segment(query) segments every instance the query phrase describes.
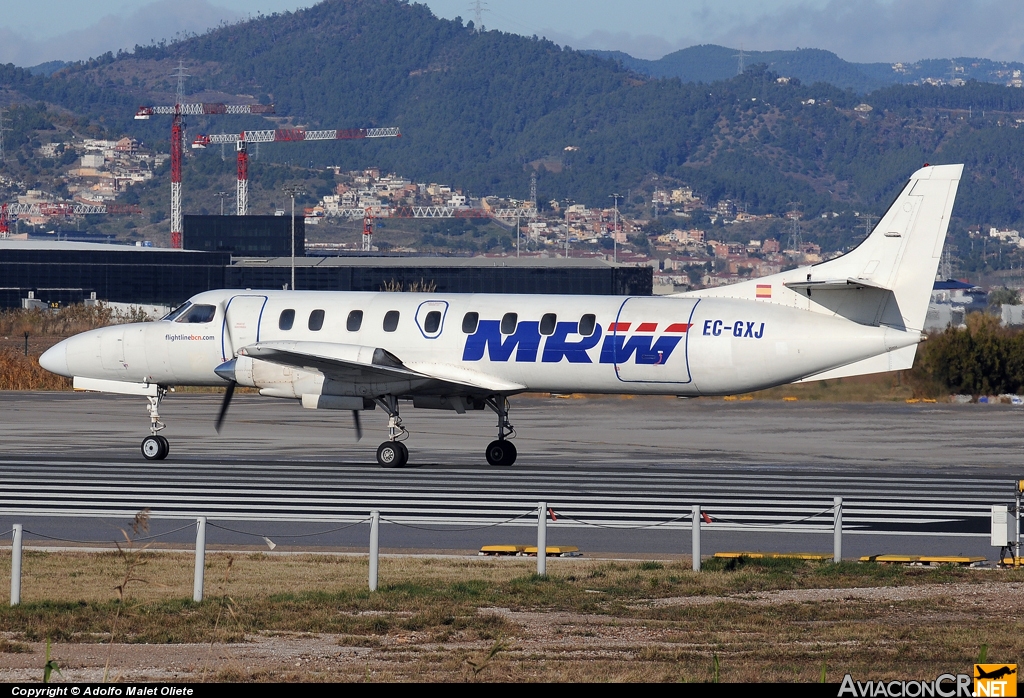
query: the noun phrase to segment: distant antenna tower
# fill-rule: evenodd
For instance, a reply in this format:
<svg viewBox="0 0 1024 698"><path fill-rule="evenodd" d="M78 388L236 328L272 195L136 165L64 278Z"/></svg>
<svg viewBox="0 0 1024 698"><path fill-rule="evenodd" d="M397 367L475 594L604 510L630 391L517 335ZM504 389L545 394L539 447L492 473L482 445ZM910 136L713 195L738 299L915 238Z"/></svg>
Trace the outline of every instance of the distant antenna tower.
<svg viewBox="0 0 1024 698"><path fill-rule="evenodd" d="M481 32L483 29L482 21L484 12L490 10L486 7L487 3L480 0L476 0L470 7L469 10L474 13L474 27L477 32Z"/></svg>
<svg viewBox="0 0 1024 698"><path fill-rule="evenodd" d="M4 133L11 130L7 125L8 121L5 117L5 110L0 109L0 163L5 161Z"/></svg>
<svg viewBox="0 0 1024 698"><path fill-rule="evenodd" d="M534 210L538 209L537 208L537 176L536 171L531 172L530 187L530 199L533 205Z"/></svg>
<svg viewBox="0 0 1024 698"><path fill-rule="evenodd" d="M742 75L745 70L745 61L746 55L741 45L739 53L734 55L738 60L738 70L737 74Z"/></svg>
<svg viewBox="0 0 1024 698"><path fill-rule="evenodd" d="M953 273L951 255L948 247L944 247L941 259L940 268L939 272L942 280L953 279Z"/></svg>
<svg viewBox="0 0 1024 698"><path fill-rule="evenodd" d="M799 254L802 248L802 234L798 212L799 202L790 202L791 210L791 219L792 223L790 232L788 248Z"/></svg>
<svg viewBox="0 0 1024 698"><path fill-rule="evenodd" d="M867 213L857 216L864 221L864 225L865 233L863 239L866 239L870 234L873 227L874 222L878 217Z"/></svg>
<svg viewBox="0 0 1024 698"><path fill-rule="evenodd" d="M184 104L185 88L185 79L192 76L186 73L182 60L179 60L179 64L172 75L172 76L177 78L176 100L176 104Z"/></svg>

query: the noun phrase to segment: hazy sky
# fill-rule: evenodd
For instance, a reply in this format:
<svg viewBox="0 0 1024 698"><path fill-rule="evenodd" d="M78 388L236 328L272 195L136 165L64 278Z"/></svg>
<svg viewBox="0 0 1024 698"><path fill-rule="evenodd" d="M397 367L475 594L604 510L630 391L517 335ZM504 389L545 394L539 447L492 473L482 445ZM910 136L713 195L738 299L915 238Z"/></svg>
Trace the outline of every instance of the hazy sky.
<svg viewBox="0 0 1024 698"><path fill-rule="evenodd" d="M484 27L528 35L536 34L575 48L617 49L638 57L656 58L675 50L699 43L715 43L758 50L809 47L828 49L851 61L909 61L931 57L971 56L1024 61L1024 12L1019 0L663 0L488 0L482 2ZM0 0L0 62L29 66L51 60L77 60L160 39L172 39L180 32L201 32L223 21L236 21L252 14L289 10L314 4L292 0L89 0ZM441 17L474 19L473 0L424 0Z"/></svg>

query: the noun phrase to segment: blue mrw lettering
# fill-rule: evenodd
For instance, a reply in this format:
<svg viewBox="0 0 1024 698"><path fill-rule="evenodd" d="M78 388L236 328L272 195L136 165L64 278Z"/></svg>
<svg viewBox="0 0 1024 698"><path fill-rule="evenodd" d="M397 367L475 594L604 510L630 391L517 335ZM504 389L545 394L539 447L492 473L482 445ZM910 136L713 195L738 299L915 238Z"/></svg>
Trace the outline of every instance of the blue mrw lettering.
<svg viewBox="0 0 1024 698"><path fill-rule="evenodd" d="M655 365L665 363L681 340L680 336L664 336L659 338L652 347L651 342L653 337L649 335L634 335L627 340L624 335L613 334L606 337L602 349L600 357L600 363L626 363L636 353L635 364Z"/></svg>
<svg viewBox="0 0 1024 698"><path fill-rule="evenodd" d="M462 361L480 361L486 352L490 361L508 361L515 349L517 362L536 362L541 338L539 330L539 321L525 321L518 323L515 333L502 338L499 320L481 320L475 333L467 338ZM575 323L569 323L575 328Z"/></svg>
<svg viewBox="0 0 1024 698"><path fill-rule="evenodd" d="M596 325L593 334L576 342L567 341L568 334L578 333L578 322L557 322L555 332L546 340L542 357L542 362L549 363L558 363L564 358L571 363L593 363L586 351L597 345L602 335L602 329L600 325Z"/></svg>

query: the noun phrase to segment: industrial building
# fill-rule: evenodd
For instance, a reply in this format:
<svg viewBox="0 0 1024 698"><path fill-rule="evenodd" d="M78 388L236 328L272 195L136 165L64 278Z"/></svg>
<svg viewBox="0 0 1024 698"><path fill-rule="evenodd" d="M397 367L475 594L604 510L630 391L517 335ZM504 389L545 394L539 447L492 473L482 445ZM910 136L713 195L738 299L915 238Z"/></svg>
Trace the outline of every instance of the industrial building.
<svg viewBox="0 0 1024 698"><path fill-rule="evenodd" d="M291 284L291 257L234 257L228 252L209 252L71 242L0 240L0 307L21 307L27 298L64 305L92 298L113 302L173 306L199 292L218 288L279 289ZM296 287L301 290L357 291L424 290L440 293L517 293L645 296L653 292L653 270L649 267L618 266L603 260L534 258L444 258L371 256L367 257L296 257Z"/></svg>
<svg viewBox="0 0 1024 698"><path fill-rule="evenodd" d="M294 248L296 256L304 256L305 244L305 231L304 218L300 217L293 220L291 216L255 215L239 216L185 215L183 227L183 246L185 250L216 252L229 252L236 256L265 257L290 256L292 252L292 232L294 224Z"/></svg>

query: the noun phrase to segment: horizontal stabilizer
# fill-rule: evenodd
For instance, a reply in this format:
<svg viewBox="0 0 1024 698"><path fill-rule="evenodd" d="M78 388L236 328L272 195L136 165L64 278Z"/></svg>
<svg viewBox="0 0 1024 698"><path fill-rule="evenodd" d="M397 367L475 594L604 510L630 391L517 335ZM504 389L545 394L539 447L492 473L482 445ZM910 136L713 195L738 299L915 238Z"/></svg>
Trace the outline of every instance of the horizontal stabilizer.
<svg viewBox="0 0 1024 698"><path fill-rule="evenodd" d="M889 290L880 285L863 279L848 278L835 280L796 281L784 282L784 286L791 289L808 291L823 290L849 290L872 289Z"/></svg>

